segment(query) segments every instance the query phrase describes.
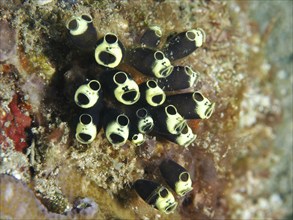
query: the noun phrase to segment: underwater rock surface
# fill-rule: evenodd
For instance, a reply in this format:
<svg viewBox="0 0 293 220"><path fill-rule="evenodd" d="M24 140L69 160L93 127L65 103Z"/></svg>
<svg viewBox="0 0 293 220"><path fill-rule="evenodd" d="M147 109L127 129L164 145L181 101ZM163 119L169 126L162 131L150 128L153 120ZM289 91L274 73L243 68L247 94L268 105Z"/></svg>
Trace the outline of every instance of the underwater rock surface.
<svg viewBox="0 0 293 220"><path fill-rule="evenodd" d="M283 165L282 160L290 162L290 152L284 155L285 148L278 147L278 124L283 123L284 116L292 122L292 110L290 115L280 99L284 94L277 91L274 86L280 82L280 76L285 80L292 79L292 73L271 65L266 57L265 46L270 38L273 24L269 23L265 31L249 18L249 10L250 4L232 1L114 1L108 0L98 1L86 0L84 1L9 1L0 12L0 25L7 30L8 35L1 35L1 39L10 39L5 45L1 43L0 84L0 102L1 178L0 217L16 219L22 217L29 219L70 218L83 219L217 219L284 218L292 212L292 187L289 170ZM164 38L188 29L199 27L205 31L207 39L204 46L184 59L176 61L176 65L190 64L191 68L200 73L200 78L194 89L199 90L216 103L215 111L209 120L189 120L189 125L197 136L193 144L186 149L160 138L150 138L139 148L128 142L118 150L113 149L105 137L104 131L100 131L93 143L87 146L78 143L72 135L68 119L73 110L69 108L67 93L63 88L88 72L87 60L93 59L73 50L67 35L66 22L72 15L87 13L93 17L93 23L100 35L114 32L128 49L137 46L140 37L148 25L157 24L162 28ZM151 207L138 197L132 187L135 180L144 178L164 183L159 171L161 161L169 158L174 160L189 171L193 184L193 190L182 198L175 196L179 206L173 214L167 215ZM21 148L17 147L14 137L3 131L12 125L6 118L14 114L10 107L16 94L18 98L17 107L23 117L31 122L21 130ZM284 86L285 96L292 97L292 88ZM143 81L144 77L137 74L135 80Z"/></svg>
<svg viewBox="0 0 293 220"><path fill-rule="evenodd" d="M8 60L12 55L13 57L13 53L16 49L15 31L10 27L8 22L6 21L1 21L0 24L0 28L1 32L0 39L1 43L0 50L0 61L2 62Z"/></svg>

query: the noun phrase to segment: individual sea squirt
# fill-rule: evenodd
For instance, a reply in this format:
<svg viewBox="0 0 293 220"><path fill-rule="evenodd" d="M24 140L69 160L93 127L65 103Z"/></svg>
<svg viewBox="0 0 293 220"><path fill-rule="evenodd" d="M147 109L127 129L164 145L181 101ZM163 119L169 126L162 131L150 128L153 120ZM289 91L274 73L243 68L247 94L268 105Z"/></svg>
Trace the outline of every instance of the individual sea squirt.
<svg viewBox="0 0 293 220"><path fill-rule="evenodd" d="M136 48L134 49L133 49L128 52L129 62L132 66L142 73L148 76L150 76L158 78L164 78L168 76L172 73L174 67L173 66L170 61L164 54L162 51L152 49L148 48Z"/></svg>
<svg viewBox="0 0 293 220"><path fill-rule="evenodd" d="M114 146L112 147L116 148L116 149L126 143L127 140L129 136L129 118L124 114L115 109L108 109L106 110L107 114L106 113L104 117L103 120L103 125L107 140Z"/></svg>
<svg viewBox="0 0 293 220"><path fill-rule="evenodd" d="M138 120L137 124L138 128L139 131L144 134L150 133L153 129L154 125L154 123L153 119L147 110L148 109L142 108L141 108L136 111L136 115Z"/></svg>
<svg viewBox="0 0 293 220"><path fill-rule="evenodd" d="M66 26L69 32L69 37L73 45L79 49L83 51L93 51L95 47L97 40L97 33L95 28L93 25L91 16L86 14L84 14L80 16L74 16L67 22Z"/></svg>
<svg viewBox="0 0 293 220"><path fill-rule="evenodd" d="M131 123L130 126L129 137L128 139L134 144L137 146L139 146L143 144L146 140L146 134L152 131L152 130L154 126L154 122L152 118L149 114L147 110L144 108L140 108L136 110L137 111L133 110L131 111L130 118Z"/></svg>
<svg viewBox="0 0 293 220"><path fill-rule="evenodd" d="M154 128L157 133L168 134L172 134L176 135L180 134L186 125L186 121L178 112L176 107L172 105L169 105L165 107L165 106L157 108L152 111L154 117L155 123L155 128Z"/></svg>
<svg viewBox="0 0 293 220"><path fill-rule="evenodd" d="M101 79L103 90L114 98L119 102L125 105L132 105L136 103L139 99L140 97L140 93L139 88L137 84L128 73L125 72L117 69L113 69L106 71L101 75Z"/></svg>
<svg viewBox="0 0 293 220"><path fill-rule="evenodd" d="M97 126L94 122L92 116L89 114L83 114L79 116L79 121L76 127L76 134L75 136L78 141L83 144L88 144L92 142L95 138L97 134Z"/></svg>
<svg viewBox="0 0 293 220"><path fill-rule="evenodd" d="M162 175L167 183L179 196L183 196L185 195L193 189L192 185L192 181L190 177L190 175L185 168L181 166L174 161L169 159L162 161L159 167Z"/></svg>
<svg viewBox="0 0 293 220"><path fill-rule="evenodd" d="M165 53L166 57L170 59L172 61L183 58L183 57L187 56L193 52L198 48L202 46L206 39L205 32L200 28L196 28L198 29L187 30L189 31L182 32L172 37L167 43L163 51Z"/></svg>
<svg viewBox="0 0 293 220"><path fill-rule="evenodd" d="M165 78L161 79L158 79L158 84L163 90L168 91L181 90L189 88L194 86L196 83L198 79L199 74L194 71L188 66L175 66L171 74Z"/></svg>
<svg viewBox="0 0 293 220"><path fill-rule="evenodd" d="M94 106L95 105L100 104L102 100L101 93L101 85L99 81L95 80L92 80L87 83L87 82L79 87L76 91L74 96L74 100L77 105L82 108L90 108Z"/></svg>
<svg viewBox="0 0 293 220"><path fill-rule="evenodd" d="M179 145L180 146L188 147L190 145L194 142L197 136L197 135L194 134L192 130L188 125L189 124L184 124L182 131L177 134L163 133L165 134L161 133L159 134L166 139Z"/></svg>
<svg viewBox="0 0 293 220"><path fill-rule="evenodd" d="M152 25L146 30L140 40L141 46L143 47L147 47L154 48L158 46L161 40L162 35L162 31L160 27L156 25Z"/></svg>
<svg viewBox="0 0 293 220"><path fill-rule="evenodd" d="M162 88L158 85L157 81L153 80L149 80L145 82L140 84L139 87L141 94L140 104L144 106L153 107L157 107L161 105L165 102L166 98L166 95Z"/></svg>
<svg viewBox="0 0 293 220"><path fill-rule="evenodd" d="M95 58L97 63L102 66L110 68L114 68L118 66L123 59L124 58L125 50L123 44L121 43L116 35L111 33L108 33L102 38L97 41L97 45L95 51Z"/></svg>
<svg viewBox="0 0 293 220"><path fill-rule="evenodd" d="M175 199L172 193L165 187L161 185L160 184L149 180L139 179L134 184L134 188L141 198L150 205L159 210L167 214L173 213L178 204L175 200Z"/></svg>
<svg viewBox="0 0 293 220"><path fill-rule="evenodd" d="M198 91L196 91L192 93L187 93L179 94L168 96L166 100L166 104L170 104L175 106L178 110L179 113L186 119L209 119L212 114L214 110L215 104L216 103L212 103Z"/></svg>

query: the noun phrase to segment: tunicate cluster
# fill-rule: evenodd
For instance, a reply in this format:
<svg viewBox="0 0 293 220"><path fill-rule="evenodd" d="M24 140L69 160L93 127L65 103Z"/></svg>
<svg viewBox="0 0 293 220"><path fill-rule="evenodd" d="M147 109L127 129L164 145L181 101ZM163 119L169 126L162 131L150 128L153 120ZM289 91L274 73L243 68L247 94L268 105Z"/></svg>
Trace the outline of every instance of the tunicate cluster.
<svg viewBox="0 0 293 220"><path fill-rule="evenodd" d="M94 56L96 63L96 73L87 75L85 82L79 82L74 95L76 114L75 138L82 144L91 144L102 126L109 142L117 149L129 140L138 147L146 141L148 135L160 136L181 146L188 146L197 138L187 123L186 119L205 119L210 117L214 110L214 105L198 91L168 95L167 92L184 90L195 86L199 74L187 66L173 66L172 61L184 58L203 45L205 41L205 32L200 28L193 29L176 34L170 38L161 49L157 48L163 35L159 26L150 26L141 38L139 47L127 49L114 33L108 33L101 37L97 38L97 32L93 24L93 18L87 14L73 16L66 24L71 41L75 48L90 56ZM145 82L137 83L134 78L134 74L121 68L122 63L135 69L149 78Z"/></svg>

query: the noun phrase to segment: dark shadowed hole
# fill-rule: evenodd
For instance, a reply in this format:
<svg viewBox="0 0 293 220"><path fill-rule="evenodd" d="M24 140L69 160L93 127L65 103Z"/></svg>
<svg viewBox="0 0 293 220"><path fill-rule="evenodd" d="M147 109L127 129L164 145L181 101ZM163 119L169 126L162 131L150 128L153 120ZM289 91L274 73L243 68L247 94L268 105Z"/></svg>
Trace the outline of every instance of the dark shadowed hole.
<svg viewBox="0 0 293 220"><path fill-rule="evenodd" d="M110 135L110 139L111 138L113 144L115 144L120 143L124 141L124 138L121 136L117 134L113 133Z"/></svg>
<svg viewBox="0 0 293 220"><path fill-rule="evenodd" d="M194 32L190 31L189 30L186 34L187 38L190 40L195 40L196 36Z"/></svg>
<svg viewBox="0 0 293 220"><path fill-rule="evenodd" d="M114 35L110 34L107 34L105 37L105 39L108 44L112 44L116 42L117 42L118 38Z"/></svg>
<svg viewBox="0 0 293 220"><path fill-rule="evenodd" d="M175 107L171 105L170 105L166 107L167 109L166 108L167 113L171 115L175 115L176 113L177 112Z"/></svg>
<svg viewBox="0 0 293 220"><path fill-rule="evenodd" d="M112 175L110 176L106 179L106 182L109 184L113 182L114 178Z"/></svg>
<svg viewBox="0 0 293 220"><path fill-rule="evenodd" d="M107 65L115 62L116 61L116 57L113 55L107 52L103 51L99 54L99 59L105 64Z"/></svg>
<svg viewBox="0 0 293 220"><path fill-rule="evenodd" d="M161 95L156 95L152 97L152 100L153 102L158 104L162 102L163 98L163 95L159 94Z"/></svg>
<svg viewBox="0 0 293 220"><path fill-rule="evenodd" d="M114 81L119 84L123 84L127 79L127 78L126 74L122 72L119 72L115 74L114 77Z"/></svg>
<svg viewBox="0 0 293 220"><path fill-rule="evenodd" d="M202 95L200 93L196 92L193 94L194 99L197 101L202 101L204 99Z"/></svg>
<svg viewBox="0 0 293 220"><path fill-rule="evenodd" d="M181 132L183 134L187 134L188 133L188 129L187 125L186 125Z"/></svg>
<svg viewBox="0 0 293 220"><path fill-rule="evenodd" d="M210 106L210 107L206 109L205 114L207 118L209 118L213 112L213 106L212 108L213 105Z"/></svg>
<svg viewBox="0 0 293 220"><path fill-rule="evenodd" d="M147 125L142 127L142 130L147 133L148 132L150 132L153 126L153 124L149 123Z"/></svg>
<svg viewBox="0 0 293 220"><path fill-rule="evenodd" d="M167 197L168 193L169 192L165 189L162 189L159 193L162 198L163 198Z"/></svg>
<svg viewBox="0 0 293 220"><path fill-rule="evenodd" d="M162 31L158 29L154 30L153 31L155 32L156 36L160 38L162 35ZM158 43L156 44L159 44L159 40Z"/></svg>
<svg viewBox="0 0 293 220"><path fill-rule="evenodd" d="M132 141L133 139L134 141L138 139L138 135L136 134L132 137Z"/></svg>
<svg viewBox="0 0 293 220"><path fill-rule="evenodd" d="M78 28L78 24L76 20L77 19L74 19L70 21L68 25L69 30L76 30Z"/></svg>
<svg viewBox="0 0 293 220"><path fill-rule="evenodd" d="M193 197L194 197L192 193L189 194L184 197L183 204L182 202L183 207L186 207L193 204L193 200L194 202Z"/></svg>
<svg viewBox="0 0 293 220"><path fill-rule="evenodd" d="M165 68L163 68L160 70L160 74L165 77L169 76L172 72L174 67L172 65Z"/></svg>
<svg viewBox="0 0 293 220"><path fill-rule="evenodd" d="M164 54L160 51L156 51L158 52L155 52L154 56L156 60L160 60L164 59Z"/></svg>
<svg viewBox="0 0 293 220"><path fill-rule="evenodd" d="M91 116L87 114L82 114L80 118L80 122L85 125L90 124L91 120Z"/></svg>
<svg viewBox="0 0 293 220"><path fill-rule="evenodd" d="M81 18L88 22L91 22L92 20L91 16L87 15L82 15Z"/></svg>
<svg viewBox="0 0 293 220"><path fill-rule="evenodd" d="M124 93L122 96L122 98L126 101L133 101L136 96L137 96L137 91L131 91Z"/></svg>
<svg viewBox="0 0 293 220"><path fill-rule="evenodd" d="M153 80L149 80L148 82L147 80L147 86L150 88L156 88L157 87L157 83Z"/></svg>
<svg viewBox="0 0 293 220"><path fill-rule="evenodd" d="M177 124L175 128L177 133L181 133L183 132L181 131L185 128L187 128L187 127L186 123L180 123L178 124ZM183 134L187 134L185 133L183 133Z"/></svg>
<svg viewBox="0 0 293 220"><path fill-rule="evenodd" d="M189 178L189 174L185 172L186 173L182 173L180 176L180 180L186 182Z"/></svg>
<svg viewBox="0 0 293 220"><path fill-rule="evenodd" d="M117 119L117 120L119 124L119 125L124 126L128 125L129 121L128 117L124 115L119 115Z"/></svg>
<svg viewBox="0 0 293 220"><path fill-rule="evenodd" d="M168 213L173 211L176 207L176 204L174 204L166 208L166 212Z"/></svg>
<svg viewBox="0 0 293 220"><path fill-rule="evenodd" d="M79 136L84 142L86 142L90 140L91 138L91 136L87 134L84 133L80 133Z"/></svg>
<svg viewBox="0 0 293 220"><path fill-rule="evenodd" d="M192 70L189 66L185 66L184 69L186 74L192 76L194 72Z"/></svg>
<svg viewBox="0 0 293 220"><path fill-rule="evenodd" d="M147 110L143 108L140 108L142 109L138 109L136 112L136 115L140 118L145 118L147 115Z"/></svg>
<svg viewBox="0 0 293 220"><path fill-rule="evenodd" d="M97 91L100 89L100 83L98 81L94 80L93 80L89 82L89 86L92 90Z"/></svg>
<svg viewBox="0 0 293 220"><path fill-rule="evenodd" d="M77 97L78 101L79 104L82 105L88 104L90 100L89 100L87 96L82 93L79 93Z"/></svg>

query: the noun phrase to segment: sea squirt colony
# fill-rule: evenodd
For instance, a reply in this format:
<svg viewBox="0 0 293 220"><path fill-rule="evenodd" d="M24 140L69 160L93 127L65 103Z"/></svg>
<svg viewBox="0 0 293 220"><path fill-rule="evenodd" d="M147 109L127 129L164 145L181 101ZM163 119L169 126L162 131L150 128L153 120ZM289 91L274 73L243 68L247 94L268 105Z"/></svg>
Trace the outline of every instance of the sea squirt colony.
<svg viewBox="0 0 293 220"><path fill-rule="evenodd" d="M176 208L178 204L175 199L172 193L166 187L159 183L152 181L143 179L135 180L134 187L136 191L142 199L150 205L163 212L169 214L173 212ZM171 189L179 196L184 196L193 189L192 185L192 181L189 174L186 169L181 166L172 160L167 159L162 161L159 167L161 174Z"/></svg>
<svg viewBox="0 0 293 220"><path fill-rule="evenodd" d="M207 119L213 114L215 104L211 102L198 91L168 95L165 92L187 89L194 86L198 78L198 73L194 71L188 66L173 66L172 61L184 58L203 45L205 41L205 32L200 28L189 30L170 36L165 44L160 50L157 48L161 40L162 32L159 26L150 26L140 39L140 47L126 49L115 34L108 33L99 39L90 15L84 14L80 16L73 16L66 24L72 44L81 51L94 55L95 61L102 70L96 77L88 76L85 82L80 82L73 97L77 114L75 126L75 136L78 142L89 145L96 137L99 131L103 127L107 140L117 149L129 140L138 147L146 141L147 136L151 131L153 135L162 137L181 146L187 147L196 140L196 136L188 125L186 119ZM171 192L165 187L153 181L140 179L135 182L134 188L143 200L154 207L168 214L175 210L177 203ZM164 160L159 167L162 175L171 189L181 196L192 190L192 184L189 173L173 160ZM125 64L132 67L142 74L148 77L146 81L139 84L134 80L132 74L116 68L125 60Z"/></svg>

